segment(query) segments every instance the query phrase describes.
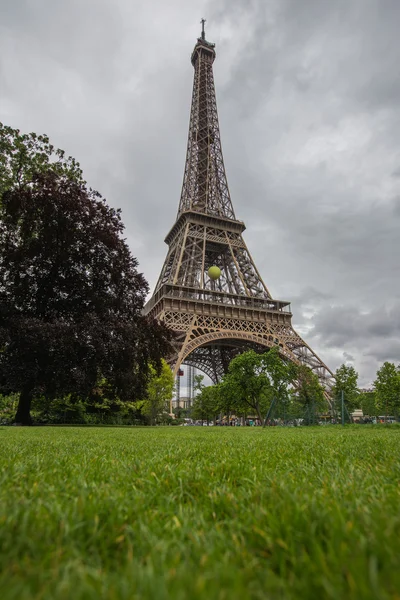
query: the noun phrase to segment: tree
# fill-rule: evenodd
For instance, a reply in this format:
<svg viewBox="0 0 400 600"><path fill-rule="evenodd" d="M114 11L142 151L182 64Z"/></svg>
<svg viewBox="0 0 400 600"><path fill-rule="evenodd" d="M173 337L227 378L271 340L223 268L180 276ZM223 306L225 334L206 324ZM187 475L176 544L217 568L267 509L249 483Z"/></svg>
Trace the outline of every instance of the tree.
<svg viewBox="0 0 400 600"><path fill-rule="evenodd" d="M6 126L0 122L0 202L4 191L27 188L38 175L50 172L73 181L83 183L82 174L79 163L73 157L66 157L64 151L53 147L46 135L39 135L35 133L21 134L19 130Z"/></svg>
<svg viewBox="0 0 400 600"><path fill-rule="evenodd" d="M217 398L218 408L216 412L226 416L229 425L230 416L235 410L235 389L231 387L228 380L223 379L217 386Z"/></svg>
<svg viewBox="0 0 400 600"><path fill-rule="evenodd" d="M163 358L162 361L161 370L158 374L156 370L150 363L149 367L150 371L150 376L147 387L147 398L144 400L141 412L148 417L151 425L155 425L159 417L165 412L169 412L168 407L173 395L174 385L174 380L173 373L170 367Z"/></svg>
<svg viewBox="0 0 400 600"><path fill-rule="evenodd" d="M379 370L378 370L376 379L374 383L376 407L378 412L385 415L400 415L400 374L399 369L393 363L385 362Z"/></svg>
<svg viewBox="0 0 400 600"><path fill-rule="evenodd" d="M376 414L376 407L375 390L370 390L364 391L360 390L358 401L364 415L372 416Z"/></svg>
<svg viewBox="0 0 400 600"><path fill-rule="evenodd" d="M194 376L194 389L195 393L200 393L205 386L205 384L203 383L204 379L204 375L202 375L198 374Z"/></svg>
<svg viewBox="0 0 400 600"><path fill-rule="evenodd" d="M235 409L246 415L250 411L255 412L261 422L273 399L285 401L287 398L290 379L290 368L279 356L278 348L273 348L265 353L259 354L252 350L240 354L231 361L227 374L224 378L224 382L233 398Z"/></svg>
<svg viewBox="0 0 400 600"><path fill-rule="evenodd" d="M15 394L4 396L0 394L0 424L9 423L12 419L15 414L16 407L18 403L18 395Z"/></svg>
<svg viewBox="0 0 400 600"><path fill-rule="evenodd" d="M113 394L123 400L137 399L144 396L149 375L148 364L161 367L161 357L168 355L170 334L164 326L141 315L149 285L137 269L138 264L121 235L124 229L119 210L111 209L96 191L88 190L79 178L69 177L62 167L60 173L52 168L45 170L46 157L38 157L32 149L31 163L23 166L26 177L21 178L10 160L1 155L2 192L0 210L0 366L0 393L18 392L20 396L15 422L30 424L30 408L33 396L42 396L50 399L67 395L89 395L103 377ZM38 162L44 172L33 172Z"/></svg>
<svg viewBox="0 0 400 600"><path fill-rule="evenodd" d="M207 423L217 415L218 411L218 385L212 385L210 386L202 386L201 390L195 398L193 405L191 414L194 419L207 421Z"/></svg>
<svg viewBox="0 0 400 600"><path fill-rule="evenodd" d="M326 402L323 389L316 374L311 369L305 365L293 365L293 371L294 379L296 380L294 392L294 397L297 403L298 402L305 412L304 420L309 423L315 423L315 413L325 408Z"/></svg>
<svg viewBox="0 0 400 600"><path fill-rule="evenodd" d="M354 409L359 408L360 404L359 397L359 392L357 384L358 379L358 375L353 366L343 364L336 370L335 377L335 384L332 391L333 398L336 400L337 406L341 402L342 392L346 409L349 414L354 411Z"/></svg>
<svg viewBox="0 0 400 600"><path fill-rule="evenodd" d="M261 366L261 355L251 350L236 356L230 363L227 374L224 378L224 383L228 392L233 400L236 412L244 415L250 411L257 413L259 419L262 420L262 412L265 412L266 404L271 398L271 386L269 380L262 371Z"/></svg>

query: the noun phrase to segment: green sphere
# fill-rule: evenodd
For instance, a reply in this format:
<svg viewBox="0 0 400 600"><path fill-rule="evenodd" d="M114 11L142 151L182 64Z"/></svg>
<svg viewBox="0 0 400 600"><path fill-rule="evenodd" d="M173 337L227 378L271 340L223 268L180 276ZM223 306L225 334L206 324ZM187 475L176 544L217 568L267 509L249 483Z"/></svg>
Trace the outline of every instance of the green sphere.
<svg viewBox="0 0 400 600"><path fill-rule="evenodd" d="M211 280L217 280L221 275L221 271L219 267L217 266L211 266L208 270L208 274Z"/></svg>

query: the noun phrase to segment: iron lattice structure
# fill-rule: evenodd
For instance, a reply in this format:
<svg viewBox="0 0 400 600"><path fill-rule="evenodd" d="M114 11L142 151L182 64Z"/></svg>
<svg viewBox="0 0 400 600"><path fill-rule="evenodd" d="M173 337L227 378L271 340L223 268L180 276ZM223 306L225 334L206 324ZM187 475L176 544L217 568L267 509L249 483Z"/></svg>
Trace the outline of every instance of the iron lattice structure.
<svg viewBox="0 0 400 600"><path fill-rule="evenodd" d="M289 302L273 299L255 265L242 236L245 226L243 222L236 219L229 191L222 153L213 72L215 55L214 45L205 40L204 25L202 35L197 41L191 59L194 70L194 79L186 160L182 190L176 222L165 239L169 249L153 295L145 307L145 312L161 320L175 332L174 353L169 359L175 375L183 362L203 371L216 383L225 372L231 359L238 353L250 348L261 350L278 345L281 356L298 364L305 364L315 372L328 393L333 384L333 374L291 326L292 315ZM209 266L218 265L222 274L217 281L210 280L207 273Z"/></svg>

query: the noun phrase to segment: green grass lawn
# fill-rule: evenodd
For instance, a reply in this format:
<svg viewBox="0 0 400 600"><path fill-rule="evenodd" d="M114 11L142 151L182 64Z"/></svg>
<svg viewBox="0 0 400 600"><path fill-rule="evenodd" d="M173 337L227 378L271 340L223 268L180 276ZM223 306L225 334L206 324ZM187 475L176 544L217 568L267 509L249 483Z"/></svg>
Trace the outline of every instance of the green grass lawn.
<svg viewBox="0 0 400 600"><path fill-rule="evenodd" d="M180 428L0 428L0 592L2 600L170 599L244 599L248 598L379 599L400 598L400 428L357 426L345 428Z"/></svg>

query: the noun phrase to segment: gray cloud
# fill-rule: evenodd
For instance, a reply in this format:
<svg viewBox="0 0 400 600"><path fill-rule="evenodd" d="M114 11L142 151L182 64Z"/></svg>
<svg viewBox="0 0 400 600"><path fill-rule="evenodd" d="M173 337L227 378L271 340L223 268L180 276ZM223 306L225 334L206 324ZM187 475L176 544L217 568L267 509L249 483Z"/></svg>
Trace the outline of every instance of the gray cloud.
<svg viewBox="0 0 400 600"><path fill-rule="evenodd" d="M359 307L333 306L328 309L325 307L323 312L316 313L312 318L313 326L313 330L324 337L325 343L340 347L356 340L360 342L375 344L378 340L385 343L387 340L392 338L400 340L400 302L388 310L383 306L375 309L367 313L360 312Z"/></svg>
<svg viewBox="0 0 400 600"><path fill-rule="evenodd" d="M247 223L245 238L268 287L275 296L291 300L295 326L332 369L349 359L360 372L360 382L368 386L383 359L399 362L400 250L400 160L399 81L400 43L398 36L400 5L397 0L339 0L331 4L315 0L207 0L188 3L183 0L136 2L126 0L42 1L15 0L0 9L0 120L26 131L47 132L53 143L79 159L90 186L100 190L112 205L122 207L127 239L151 285L155 284L167 249L162 240L175 219L183 173L193 71L189 58L204 15L207 19L207 37L216 43L215 75L224 155L235 213Z"/></svg>

